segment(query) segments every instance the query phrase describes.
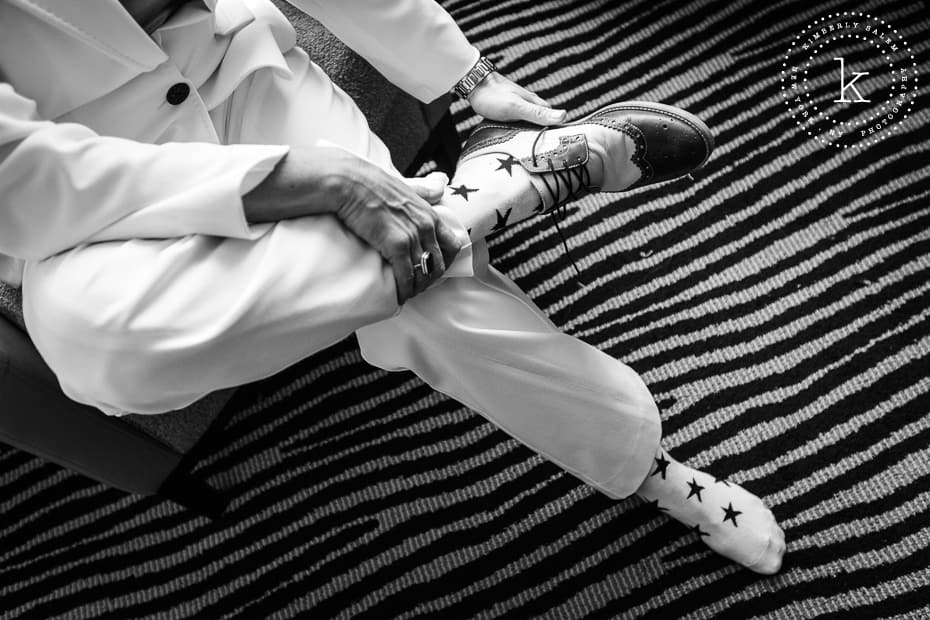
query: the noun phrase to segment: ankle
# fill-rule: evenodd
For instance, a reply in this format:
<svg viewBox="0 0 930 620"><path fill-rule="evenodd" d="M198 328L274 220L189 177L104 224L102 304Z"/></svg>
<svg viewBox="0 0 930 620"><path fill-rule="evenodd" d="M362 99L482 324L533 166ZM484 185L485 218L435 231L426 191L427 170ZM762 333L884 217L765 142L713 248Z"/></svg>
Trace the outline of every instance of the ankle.
<svg viewBox="0 0 930 620"><path fill-rule="evenodd" d="M655 463L649 475L637 491L638 495L651 502L658 501L658 506L671 512L678 518L699 518L705 511L705 500L711 485L712 477L680 463L661 449L655 457Z"/></svg>

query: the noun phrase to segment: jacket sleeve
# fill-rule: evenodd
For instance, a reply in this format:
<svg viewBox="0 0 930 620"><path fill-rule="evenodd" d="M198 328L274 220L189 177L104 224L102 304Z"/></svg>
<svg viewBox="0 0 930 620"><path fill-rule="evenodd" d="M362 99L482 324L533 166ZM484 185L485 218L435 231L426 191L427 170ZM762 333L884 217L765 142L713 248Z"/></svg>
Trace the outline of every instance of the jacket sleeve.
<svg viewBox="0 0 930 620"><path fill-rule="evenodd" d="M477 61L480 55L477 49L473 47L448 13L432 0L287 0L293 5L315 18L392 82L420 100L427 103L450 91Z"/></svg>
<svg viewBox="0 0 930 620"><path fill-rule="evenodd" d="M0 81L0 253L28 260L42 259L89 240L134 237L165 238L197 233L230 237L249 238L250 232L244 214L241 196L257 185L287 152L287 146L243 145L222 145L206 143L174 143L155 145L99 135L81 124L51 122L38 118L35 102L15 92L9 84Z"/></svg>

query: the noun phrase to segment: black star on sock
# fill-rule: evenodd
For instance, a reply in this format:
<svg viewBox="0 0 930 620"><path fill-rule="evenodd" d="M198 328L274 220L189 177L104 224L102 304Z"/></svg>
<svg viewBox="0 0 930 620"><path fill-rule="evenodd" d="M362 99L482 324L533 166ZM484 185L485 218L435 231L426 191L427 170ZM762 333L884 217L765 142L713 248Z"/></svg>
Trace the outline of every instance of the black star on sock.
<svg viewBox="0 0 930 620"><path fill-rule="evenodd" d="M512 176L512 167L517 161L512 155L508 155L506 159L496 158L499 163L499 167L494 171L501 170L506 170L509 176Z"/></svg>
<svg viewBox="0 0 930 620"><path fill-rule="evenodd" d="M497 221L493 228L492 228L490 232L496 232L505 228L512 211L512 208L508 208L503 215L499 210L495 210L497 217Z"/></svg>
<svg viewBox="0 0 930 620"><path fill-rule="evenodd" d="M717 483L723 484L728 487L731 487L731 484L725 479L714 477L714 482Z"/></svg>
<svg viewBox="0 0 930 620"><path fill-rule="evenodd" d="M655 471L650 475L653 476L660 473L663 480L667 479L666 476L667 472L667 468L671 461L667 460L661 453L659 457L655 458L656 463L656 467Z"/></svg>
<svg viewBox="0 0 930 620"><path fill-rule="evenodd" d="M659 503L658 499L656 499L651 501L647 502L648 505L653 508L660 512L668 512L669 508L661 507Z"/></svg>
<svg viewBox="0 0 930 620"><path fill-rule="evenodd" d="M740 511L733 509L731 501L727 507L721 507L722 510L724 510L725 514L723 521L732 520L734 527L738 527L736 516L742 514L742 511Z"/></svg>
<svg viewBox="0 0 930 620"><path fill-rule="evenodd" d="M695 524L691 529L690 527L690 531L697 533L698 535L702 537L706 536L710 537L710 533L704 531L700 529L700 525L699 524Z"/></svg>
<svg viewBox="0 0 930 620"><path fill-rule="evenodd" d="M690 488L689 494L686 499L688 499L696 495L698 499L698 501L702 503L702 499L700 493L706 488L696 483L696 479L693 477L691 482L687 483Z"/></svg>
<svg viewBox="0 0 930 620"><path fill-rule="evenodd" d="M479 190L476 188L469 188L463 184L457 187L450 186L453 190L451 194L461 196L467 201L469 192L476 192Z"/></svg>

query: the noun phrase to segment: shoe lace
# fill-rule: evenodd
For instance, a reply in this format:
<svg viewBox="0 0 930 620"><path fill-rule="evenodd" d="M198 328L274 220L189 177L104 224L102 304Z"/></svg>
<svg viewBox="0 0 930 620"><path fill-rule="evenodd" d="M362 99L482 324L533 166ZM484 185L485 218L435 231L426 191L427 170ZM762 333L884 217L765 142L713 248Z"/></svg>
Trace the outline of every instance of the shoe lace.
<svg viewBox="0 0 930 620"><path fill-rule="evenodd" d="M539 176L552 200L553 206L548 210L569 260L576 273L575 284L582 289L586 284L583 279L577 263L572 254L560 225L558 221L566 219L568 215L567 204L573 200L580 197L580 192L590 186L590 174L586 165L579 166L574 168L570 167L565 163L561 169L557 168L550 159L548 163L549 174L543 174ZM532 149L534 166L538 165L536 155L536 147L545 130L537 134ZM561 196L564 189L565 195ZM553 179L551 184L549 178Z"/></svg>

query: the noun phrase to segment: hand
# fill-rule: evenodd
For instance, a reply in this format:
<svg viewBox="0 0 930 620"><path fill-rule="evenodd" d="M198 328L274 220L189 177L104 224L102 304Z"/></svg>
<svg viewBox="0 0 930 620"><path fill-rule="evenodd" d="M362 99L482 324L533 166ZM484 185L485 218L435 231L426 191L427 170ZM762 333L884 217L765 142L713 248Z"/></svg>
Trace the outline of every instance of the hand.
<svg viewBox="0 0 930 620"><path fill-rule="evenodd" d="M488 119L503 122L524 120L539 125L551 125L559 123L565 119L566 111L554 109L544 100L535 94L523 88L494 70L478 85L467 98L475 112Z"/></svg>
<svg viewBox="0 0 930 620"><path fill-rule="evenodd" d="M356 159L343 169L334 188L340 203L336 214L348 228L376 250L391 264L397 287L398 303L403 304L410 298L424 291L439 278L466 242L448 225L440 219L430 203L438 202L442 195L447 178L442 174L416 180L399 178L362 159ZM432 271L427 275L416 268L424 251L433 256Z"/></svg>
<svg viewBox="0 0 930 620"><path fill-rule="evenodd" d="M340 148L325 147L303 148L292 147L287 155L259 185L242 198L248 222L278 221L288 218L327 213L335 214L345 226L378 252L391 265L396 281L398 303L402 304L434 283L467 242L439 218L430 204L440 201L448 179L439 172L420 179L406 179L390 174L379 167ZM414 268L424 251L429 251L433 257L432 269L428 277Z"/></svg>

